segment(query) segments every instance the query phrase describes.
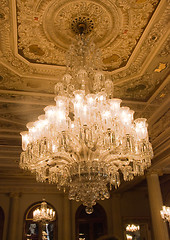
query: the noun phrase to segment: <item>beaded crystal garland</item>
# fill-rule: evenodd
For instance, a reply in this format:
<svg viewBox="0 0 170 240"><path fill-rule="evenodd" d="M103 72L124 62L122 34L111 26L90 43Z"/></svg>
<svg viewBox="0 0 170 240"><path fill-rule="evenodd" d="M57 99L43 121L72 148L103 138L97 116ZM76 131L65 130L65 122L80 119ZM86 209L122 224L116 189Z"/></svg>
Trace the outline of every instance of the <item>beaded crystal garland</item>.
<svg viewBox="0 0 170 240"><path fill-rule="evenodd" d="M117 188L120 184L121 180L127 181L131 180L137 175L143 175L145 169L149 167L153 156L152 147L148 139L147 123L145 118L133 119L134 112L127 107L120 107L122 100L113 98L108 88L101 88L100 85L104 78L104 74L100 71L101 57L94 44L86 41L81 36L76 43L72 45L69 52L67 73L63 76L63 82L68 86L74 80L79 88L79 90L68 91L62 84L56 84L55 89L56 95L55 99L56 105L44 107L45 114L38 117L38 120L27 124L28 132L21 132L22 138L22 147L23 151L21 154L20 167L31 171L36 174L37 181L44 182L55 183L58 189L65 188L69 190L69 200L81 201L86 207L86 212L90 214L97 200L104 200L110 197L108 186ZM91 87L95 82L95 90ZM96 89L100 90L98 93Z"/></svg>

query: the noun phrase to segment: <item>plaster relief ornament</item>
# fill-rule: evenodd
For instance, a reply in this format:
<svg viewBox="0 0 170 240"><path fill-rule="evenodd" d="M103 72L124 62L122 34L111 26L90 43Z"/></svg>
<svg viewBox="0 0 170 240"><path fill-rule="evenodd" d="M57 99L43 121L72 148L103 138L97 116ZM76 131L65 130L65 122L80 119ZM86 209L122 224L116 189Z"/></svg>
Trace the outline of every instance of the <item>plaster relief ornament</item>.
<svg viewBox="0 0 170 240"><path fill-rule="evenodd" d="M114 97L120 97L124 99L132 99L141 100L145 99L146 102L149 97L150 97L157 87L161 84L168 73L168 69L167 69L162 72L158 74L153 70L152 69L151 74L143 74L143 76L135 78L130 81L123 81L119 83L115 84L114 89Z"/></svg>
<svg viewBox="0 0 170 240"><path fill-rule="evenodd" d="M78 1L74 0L68 1L58 0L60 1L41 0L37 2L26 0L25 1L17 0L17 9L18 53L32 63L37 63L64 66L66 65L65 58L65 54L78 31L77 26L80 23L86 23L86 34L93 36L93 40L100 48L102 53L103 69L110 71L125 66L144 30L159 1L158 0L140 1L136 1L132 0L128 1L117 0L113 1L104 0L96 1L92 0L84 1Z"/></svg>

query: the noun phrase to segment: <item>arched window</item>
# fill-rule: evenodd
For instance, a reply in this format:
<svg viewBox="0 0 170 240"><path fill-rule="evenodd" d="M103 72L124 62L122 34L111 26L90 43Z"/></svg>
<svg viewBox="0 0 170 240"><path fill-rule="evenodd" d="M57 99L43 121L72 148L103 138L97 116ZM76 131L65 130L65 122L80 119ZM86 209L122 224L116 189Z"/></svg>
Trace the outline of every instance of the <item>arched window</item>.
<svg viewBox="0 0 170 240"><path fill-rule="evenodd" d="M33 221L33 211L38 208L40 208L41 202L34 204L28 208L25 214L24 221L24 233L23 240L30 240L28 239L37 240L42 240L42 230L46 232L46 239L49 240L56 240L58 239L57 234L57 213L53 206L51 204L47 203L47 207L50 208L51 208L55 211L56 215L56 220L52 222L47 223L44 225L41 224Z"/></svg>
<svg viewBox="0 0 170 240"><path fill-rule="evenodd" d="M3 230L5 217L3 209L0 207L0 240L2 240L3 236Z"/></svg>
<svg viewBox="0 0 170 240"><path fill-rule="evenodd" d="M76 215L76 240L84 240L82 239L89 240L96 240L100 237L106 234L107 234L107 219L105 211L101 205L97 204L94 206L94 210L92 214L88 214L85 212L85 208L82 204L77 210Z"/></svg>

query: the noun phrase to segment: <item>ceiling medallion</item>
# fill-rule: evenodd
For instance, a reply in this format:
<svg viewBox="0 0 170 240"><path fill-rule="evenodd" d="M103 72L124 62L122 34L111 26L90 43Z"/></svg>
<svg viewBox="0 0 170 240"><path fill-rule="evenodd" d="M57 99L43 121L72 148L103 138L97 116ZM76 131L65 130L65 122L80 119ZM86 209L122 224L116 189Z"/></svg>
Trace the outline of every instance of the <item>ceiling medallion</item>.
<svg viewBox="0 0 170 240"><path fill-rule="evenodd" d="M87 35L93 30L94 26L93 19L92 21L89 17L85 16L79 16L81 17L76 17L73 21L71 25L71 27L72 31L76 34L80 34L78 33L82 32L86 35Z"/></svg>
<svg viewBox="0 0 170 240"><path fill-rule="evenodd" d="M28 132L21 132L22 138L22 151L20 161L20 167L29 170L36 175L36 180L42 182L47 182L56 184L59 189L65 189L69 191L69 200L81 201L86 207L86 212L89 214L93 212L93 208L97 200L102 200L110 198L108 186L118 188L122 180L126 181L130 181L137 175L143 175L145 169L150 166L153 155L151 143L149 142L146 119L142 118L134 120L133 118L134 112L127 107L120 107L121 99L113 98L107 88L95 93L90 92L89 83L94 81L98 87L105 77L101 70L101 57L100 53L93 42L85 35L87 23L81 21L78 26L80 33L75 43L71 44L67 58L67 71L62 80L69 85L73 77L79 84L79 90L73 90L68 92L56 83L55 90L56 95L55 99L56 105L44 107L45 114L38 117L38 121L27 123ZM106 79L106 83L110 84L110 80Z"/></svg>

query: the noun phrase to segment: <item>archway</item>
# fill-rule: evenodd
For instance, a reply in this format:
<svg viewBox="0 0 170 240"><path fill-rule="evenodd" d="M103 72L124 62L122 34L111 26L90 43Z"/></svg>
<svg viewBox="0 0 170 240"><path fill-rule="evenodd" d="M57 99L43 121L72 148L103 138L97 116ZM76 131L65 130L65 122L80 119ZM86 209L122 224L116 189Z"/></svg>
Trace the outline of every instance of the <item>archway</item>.
<svg viewBox="0 0 170 240"><path fill-rule="evenodd" d="M106 234L107 234L107 217L105 211L101 205L97 204L94 206L94 210L92 214L88 214L85 212L85 208L82 204L77 210L76 215L76 240L84 240L82 239L89 240L96 240L100 237Z"/></svg>
<svg viewBox="0 0 170 240"><path fill-rule="evenodd" d="M0 240L2 240L3 236L3 232L4 224L5 217L3 209L0 207Z"/></svg>
<svg viewBox="0 0 170 240"><path fill-rule="evenodd" d="M33 221L33 211L41 206L41 202L37 202L39 203L35 203L28 208L25 213L24 220L24 226L23 239L26 240L30 239L35 240L41 240L42 238L42 225L39 223ZM51 204L47 203L47 207L50 208L51 208L55 211L56 215L56 220L52 222L50 222L45 225L45 230L44 227L43 228L43 232L44 230L46 231L48 240L57 240L58 238L58 222L57 213L55 209Z"/></svg>

